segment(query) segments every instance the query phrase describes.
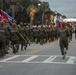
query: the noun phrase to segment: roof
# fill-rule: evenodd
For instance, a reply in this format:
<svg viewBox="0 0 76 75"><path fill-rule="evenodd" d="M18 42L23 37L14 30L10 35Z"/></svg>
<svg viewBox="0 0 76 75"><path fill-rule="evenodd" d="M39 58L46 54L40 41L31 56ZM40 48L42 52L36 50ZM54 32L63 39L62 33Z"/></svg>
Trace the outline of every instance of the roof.
<svg viewBox="0 0 76 75"><path fill-rule="evenodd" d="M65 18L67 19L63 19L63 22L76 22L76 18Z"/></svg>

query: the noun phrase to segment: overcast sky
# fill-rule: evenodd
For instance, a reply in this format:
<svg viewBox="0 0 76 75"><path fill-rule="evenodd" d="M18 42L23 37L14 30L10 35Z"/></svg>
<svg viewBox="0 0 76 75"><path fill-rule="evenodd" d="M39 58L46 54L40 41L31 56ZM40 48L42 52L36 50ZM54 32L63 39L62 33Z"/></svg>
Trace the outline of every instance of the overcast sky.
<svg viewBox="0 0 76 75"><path fill-rule="evenodd" d="M64 15L69 18L74 17L76 17L76 0L40 0L42 1L49 2L49 3L51 10L56 11L57 11L63 15Z"/></svg>

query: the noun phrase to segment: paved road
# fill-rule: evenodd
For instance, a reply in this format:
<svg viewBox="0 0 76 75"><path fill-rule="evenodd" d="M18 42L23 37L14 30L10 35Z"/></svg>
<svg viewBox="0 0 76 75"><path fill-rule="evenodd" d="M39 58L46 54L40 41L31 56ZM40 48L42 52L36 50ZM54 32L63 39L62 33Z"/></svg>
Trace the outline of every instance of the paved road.
<svg viewBox="0 0 76 75"><path fill-rule="evenodd" d="M61 54L59 46L59 41L50 42L49 44L49 42L43 45L32 43L30 47L29 45L27 48L27 50L21 51L20 49L19 52L17 54L13 54L11 48L9 52L9 53L6 57L2 58L0 58L0 75L76 75L76 39L75 39L73 34L73 39L69 44L69 49L65 59L63 61Z"/></svg>

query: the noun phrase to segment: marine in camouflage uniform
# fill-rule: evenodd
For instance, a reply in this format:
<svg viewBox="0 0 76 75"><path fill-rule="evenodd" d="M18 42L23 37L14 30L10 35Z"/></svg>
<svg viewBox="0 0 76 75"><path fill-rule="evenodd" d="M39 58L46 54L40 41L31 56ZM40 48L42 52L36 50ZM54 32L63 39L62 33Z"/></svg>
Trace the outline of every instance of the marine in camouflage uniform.
<svg viewBox="0 0 76 75"><path fill-rule="evenodd" d="M69 42L72 41L72 29L73 31L72 26L69 26L69 34L70 34L69 38Z"/></svg>
<svg viewBox="0 0 76 75"><path fill-rule="evenodd" d="M51 42L52 33L51 35L52 30L50 26L48 29L48 35L49 39L48 37L49 42Z"/></svg>
<svg viewBox="0 0 76 75"><path fill-rule="evenodd" d="M34 27L30 28L30 41L33 42L34 42L34 33L33 29L35 28L32 28Z"/></svg>
<svg viewBox="0 0 76 75"><path fill-rule="evenodd" d="M54 41L54 38L55 32L53 27L51 33L52 37L51 35L51 40Z"/></svg>
<svg viewBox="0 0 76 75"><path fill-rule="evenodd" d="M10 45L9 47L10 43L10 29L11 27L8 22L7 24L5 20L4 21L4 25L5 23L4 27L6 28L8 36L6 38L6 47L8 51L10 47Z"/></svg>
<svg viewBox="0 0 76 75"><path fill-rule="evenodd" d="M25 37L25 27L21 21L19 29L20 40L21 48L22 52L24 47L25 51L27 46L27 41Z"/></svg>
<svg viewBox="0 0 76 75"><path fill-rule="evenodd" d="M10 39L12 47L12 49L14 54L18 52L19 48L19 31L16 25L16 23L13 23L11 28L10 31Z"/></svg>
<svg viewBox="0 0 76 75"><path fill-rule="evenodd" d="M65 28L65 23L62 23L62 28L59 29L59 33L58 34L60 38L60 39L59 43L61 52L64 60L65 57L66 51L67 49L68 51L68 40L69 34L68 29Z"/></svg>
<svg viewBox="0 0 76 75"><path fill-rule="evenodd" d="M5 27L4 26L4 21L1 21L0 26L0 56L2 57L6 55L7 54L6 43L6 39L8 35L7 36L7 31Z"/></svg>
<svg viewBox="0 0 76 75"><path fill-rule="evenodd" d="M55 39L58 40L58 29L59 29L57 25L55 28Z"/></svg>
<svg viewBox="0 0 76 75"><path fill-rule="evenodd" d="M48 40L48 35L49 35L48 31L48 27L45 27L44 30L44 42L45 44Z"/></svg>
<svg viewBox="0 0 76 75"><path fill-rule="evenodd" d="M33 29L34 36L34 40L36 43L36 45L39 41L39 28L37 27Z"/></svg>
<svg viewBox="0 0 76 75"><path fill-rule="evenodd" d="M43 45L44 43L44 37L45 33L44 28L42 25L39 31L40 39L40 44Z"/></svg>

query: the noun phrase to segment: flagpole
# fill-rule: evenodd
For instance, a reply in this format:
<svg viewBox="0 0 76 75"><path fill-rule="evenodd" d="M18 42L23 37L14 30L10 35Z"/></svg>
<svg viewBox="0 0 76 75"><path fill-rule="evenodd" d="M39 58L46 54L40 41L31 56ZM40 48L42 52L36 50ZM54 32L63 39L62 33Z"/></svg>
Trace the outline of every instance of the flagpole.
<svg viewBox="0 0 76 75"><path fill-rule="evenodd" d="M12 0L11 4L12 4L11 8L12 6L12 17L15 18L15 9L14 8L16 4L16 2Z"/></svg>

